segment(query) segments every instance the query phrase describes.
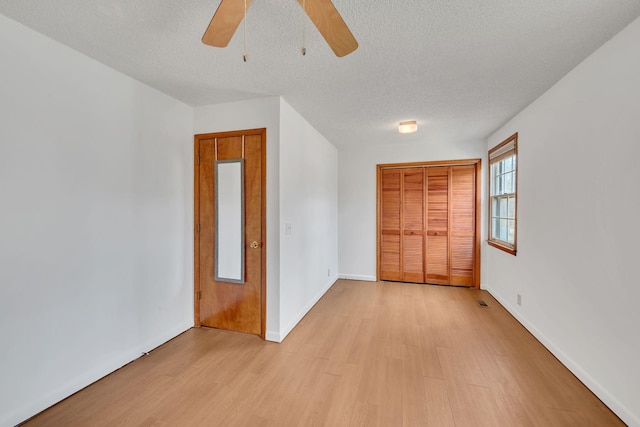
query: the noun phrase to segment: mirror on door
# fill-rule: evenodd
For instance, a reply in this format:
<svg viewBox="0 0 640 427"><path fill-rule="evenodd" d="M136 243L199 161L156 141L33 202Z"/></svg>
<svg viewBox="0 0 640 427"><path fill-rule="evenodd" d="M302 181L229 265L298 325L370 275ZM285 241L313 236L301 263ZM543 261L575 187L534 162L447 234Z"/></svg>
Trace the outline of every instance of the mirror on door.
<svg viewBox="0 0 640 427"><path fill-rule="evenodd" d="M215 280L224 282L237 283L244 283L245 271L244 218L244 160L239 159L235 160L215 161L215 205L216 233L214 253L215 257Z"/></svg>

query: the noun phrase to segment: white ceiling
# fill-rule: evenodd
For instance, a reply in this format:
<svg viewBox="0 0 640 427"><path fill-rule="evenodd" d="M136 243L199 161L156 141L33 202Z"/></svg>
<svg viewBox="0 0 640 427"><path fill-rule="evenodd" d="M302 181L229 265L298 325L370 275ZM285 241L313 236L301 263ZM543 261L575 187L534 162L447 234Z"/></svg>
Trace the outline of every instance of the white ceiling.
<svg viewBox="0 0 640 427"><path fill-rule="evenodd" d="M640 0L374 0L368 1L332 0L359 42L359 48L348 56L337 59L306 17L306 56L300 55L302 10L295 0L254 0L247 15L247 64L242 61L242 23L227 49L204 46L200 40L220 0L55 0L0 0L0 12L101 62L193 106L197 106L279 94L336 146L387 144L399 141L460 141L484 139L541 94L596 49L640 15ZM397 131L398 121L416 119L421 127L415 135L400 135Z"/></svg>

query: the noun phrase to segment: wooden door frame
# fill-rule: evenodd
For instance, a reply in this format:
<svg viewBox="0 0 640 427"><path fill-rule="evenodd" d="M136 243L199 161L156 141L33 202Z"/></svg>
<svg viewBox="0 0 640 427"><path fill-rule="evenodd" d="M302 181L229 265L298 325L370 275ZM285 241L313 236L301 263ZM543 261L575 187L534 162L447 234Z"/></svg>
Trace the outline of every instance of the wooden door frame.
<svg viewBox="0 0 640 427"><path fill-rule="evenodd" d="M200 238L199 234L200 212L200 195L199 176L200 168L199 155L200 141L217 138L236 137L244 135L261 135L261 140L262 148L261 152L262 156L261 161L261 193L262 197L261 210L261 217L262 221L261 228L262 249L261 270L261 293L260 297L261 311L261 330L260 337L265 340L266 330L266 255L267 251L266 214L266 128L256 128L258 129L241 130L194 135L194 221L193 225L194 237L194 323L195 327L201 327L200 310L200 301L198 297L200 292Z"/></svg>
<svg viewBox="0 0 640 427"><path fill-rule="evenodd" d="M441 167L454 166L467 166L471 165L475 166L476 177L475 232L474 269L474 288L480 289L480 268L481 264L480 259L481 237L481 179L481 159L476 159L454 160L434 161L381 164L376 165L376 280L380 282L381 271L380 256L381 208L381 171L385 169L402 169L420 167L425 168L443 166Z"/></svg>

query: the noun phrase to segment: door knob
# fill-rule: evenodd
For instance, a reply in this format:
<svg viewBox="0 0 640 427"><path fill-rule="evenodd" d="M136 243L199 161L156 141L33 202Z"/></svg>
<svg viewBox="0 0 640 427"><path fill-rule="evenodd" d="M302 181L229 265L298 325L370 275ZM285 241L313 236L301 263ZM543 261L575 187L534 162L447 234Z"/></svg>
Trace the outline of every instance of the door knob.
<svg viewBox="0 0 640 427"><path fill-rule="evenodd" d="M253 241L250 245L251 248L255 249L259 247L260 245L257 241Z"/></svg>

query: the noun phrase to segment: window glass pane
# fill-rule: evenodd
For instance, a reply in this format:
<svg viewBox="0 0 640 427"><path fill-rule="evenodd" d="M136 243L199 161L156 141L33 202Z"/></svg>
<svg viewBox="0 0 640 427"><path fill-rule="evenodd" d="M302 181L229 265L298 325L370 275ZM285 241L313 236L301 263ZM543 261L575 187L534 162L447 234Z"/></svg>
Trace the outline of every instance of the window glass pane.
<svg viewBox="0 0 640 427"><path fill-rule="evenodd" d="M499 218L493 218L492 235L492 239L499 239L500 237L499 233L500 227L500 222Z"/></svg>
<svg viewBox="0 0 640 427"><path fill-rule="evenodd" d="M492 202L491 215L493 217L497 217L498 215L498 198L492 198Z"/></svg>
<svg viewBox="0 0 640 427"><path fill-rule="evenodd" d="M508 199L506 198L501 198L499 204L499 215L502 219L507 217L508 209Z"/></svg>
<svg viewBox="0 0 640 427"><path fill-rule="evenodd" d="M507 242L513 245L514 241L515 221L510 219L509 221L508 219L508 231Z"/></svg>
<svg viewBox="0 0 640 427"><path fill-rule="evenodd" d="M516 198L514 197L510 197L508 200L508 208L507 217L511 219L514 219L515 217L515 212Z"/></svg>
<svg viewBox="0 0 640 427"><path fill-rule="evenodd" d="M512 163L511 161L512 157L509 157L503 160L504 164L504 172L508 172L512 170Z"/></svg>
<svg viewBox="0 0 640 427"><path fill-rule="evenodd" d="M507 233L508 225L507 220L505 219L500 219L500 235L499 239L505 241L507 241L507 237L508 231Z"/></svg>
<svg viewBox="0 0 640 427"><path fill-rule="evenodd" d="M497 165L493 164L489 167L491 168L490 177L490 195L492 196L496 194L496 166Z"/></svg>
<svg viewBox="0 0 640 427"><path fill-rule="evenodd" d="M513 193L513 172L508 172L510 173L505 174L505 193Z"/></svg>
<svg viewBox="0 0 640 427"><path fill-rule="evenodd" d="M491 170L491 174L490 193L492 196L496 194L496 184L495 165L492 165Z"/></svg>

